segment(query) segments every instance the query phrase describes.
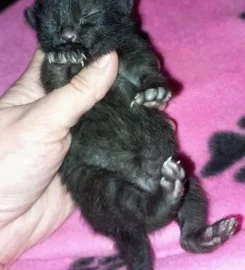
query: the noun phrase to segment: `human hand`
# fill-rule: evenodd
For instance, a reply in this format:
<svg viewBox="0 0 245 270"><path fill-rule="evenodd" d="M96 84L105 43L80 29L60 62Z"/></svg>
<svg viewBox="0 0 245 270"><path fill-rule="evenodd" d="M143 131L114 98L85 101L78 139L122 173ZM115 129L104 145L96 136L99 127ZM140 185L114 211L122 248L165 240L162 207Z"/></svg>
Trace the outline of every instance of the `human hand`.
<svg viewBox="0 0 245 270"><path fill-rule="evenodd" d="M43 58L42 52L37 50L30 65L21 77L6 93L0 100L0 113L1 117L0 126L0 240L0 267L11 263L26 250L38 242L46 238L58 228L72 212L74 207L69 195L60 182L60 177L57 173L69 148L71 141L70 128L76 123L78 119L106 94L118 74L118 58L116 53L112 53L82 70L69 84L46 95L39 79L40 68Z"/></svg>

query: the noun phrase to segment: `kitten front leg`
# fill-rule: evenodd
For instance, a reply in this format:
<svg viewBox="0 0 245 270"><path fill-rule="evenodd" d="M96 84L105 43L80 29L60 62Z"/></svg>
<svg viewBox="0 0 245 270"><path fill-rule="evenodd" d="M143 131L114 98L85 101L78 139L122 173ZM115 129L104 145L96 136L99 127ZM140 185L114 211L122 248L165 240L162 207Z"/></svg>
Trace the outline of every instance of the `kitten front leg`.
<svg viewBox="0 0 245 270"><path fill-rule="evenodd" d="M42 83L46 91L49 92L55 89L63 86L70 82L73 76L75 76L84 66L87 59L82 49L77 48L72 50L59 48L55 51L52 51L46 54L44 62L42 67L41 78Z"/></svg>
<svg viewBox="0 0 245 270"><path fill-rule="evenodd" d="M73 76L74 76L82 69L82 65L80 64L62 64L50 63L50 61L46 58L43 63L41 73L41 81L47 93L53 90L61 87L69 83Z"/></svg>
<svg viewBox="0 0 245 270"><path fill-rule="evenodd" d="M133 97L132 95L131 108L135 105L141 105L146 106L152 108L157 108L165 103L171 98L172 94L166 85L163 76L159 70L156 59L151 52L147 51L138 51L135 55L130 57L130 55L122 59L121 61L119 74L127 80L130 84L135 86L135 91Z"/></svg>
<svg viewBox="0 0 245 270"><path fill-rule="evenodd" d="M167 86L165 80L163 76L159 70L157 63L159 63L157 59L156 58L156 62L151 63L146 66L144 72L143 71L140 77L140 91L137 93L132 102L131 105L132 106L135 104L141 105L152 108L157 108L166 103L167 103L172 96L172 92L170 90Z"/></svg>
<svg viewBox="0 0 245 270"><path fill-rule="evenodd" d="M168 90L163 87L158 87L154 88L150 88L144 91L137 94L136 95L131 103L131 107L136 104L141 105L152 108L156 108L162 105L167 102L168 102L172 95L171 91Z"/></svg>

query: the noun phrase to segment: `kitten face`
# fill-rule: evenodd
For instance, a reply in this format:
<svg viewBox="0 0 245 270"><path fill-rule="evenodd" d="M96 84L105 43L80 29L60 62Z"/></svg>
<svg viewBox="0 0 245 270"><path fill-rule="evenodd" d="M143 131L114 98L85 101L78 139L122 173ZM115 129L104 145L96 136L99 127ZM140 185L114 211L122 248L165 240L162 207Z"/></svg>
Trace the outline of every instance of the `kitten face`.
<svg viewBox="0 0 245 270"><path fill-rule="evenodd" d="M115 49L122 44L127 35L127 30L131 29L131 23L129 16L132 5L132 0L76 0L37 0L32 8L27 9L25 14L28 21L36 30L41 47L47 53L58 50L63 51L67 51L76 50L77 52L82 51L86 58L94 58ZM76 55L74 54L70 59Z"/></svg>

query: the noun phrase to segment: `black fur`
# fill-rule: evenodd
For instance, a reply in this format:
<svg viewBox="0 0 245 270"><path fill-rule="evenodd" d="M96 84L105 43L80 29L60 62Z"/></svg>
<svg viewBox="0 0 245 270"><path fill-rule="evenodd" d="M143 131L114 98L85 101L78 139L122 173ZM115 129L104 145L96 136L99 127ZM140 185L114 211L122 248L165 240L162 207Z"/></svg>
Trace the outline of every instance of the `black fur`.
<svg viewBox="0 0 245 270"><path fill-rule="evenodd" d="M210 153L211 154L210 161L206 165L202 171L203 176L209 176L217 174L223 171L227 168L234 164L243 157L245 156L245 136L236 133L230 132L217 132L211 138L209 143Z"/></svg>
<svg viewBox="0 0 245 270"><path fill-rule="evenodd" d="M236 180L239 182L240 182L244 183L245 181L245 166L241 168L235 175Z"/></svg>
<svg viewBox="0 0 245 270"><path fill-rule="evenodd" d="M221 173L228 168L245 157L245 136L242 134L231 132L216 132L211 138L209 142L210 155L210 159L203 169L201 174L206 177L207 177ZM234 176L237 181L241 182L245 182L245 169L242 168L236 172ZM245 116L242 116L237 123L240 128L243 129L245 128Z"/></svg>
<svg viewBox="0 0 245 270"><path fill-rule="evenodd" d="M77 261L73 264L71 266L69 269L70 270L90 270L95 269L100 270L98 269L109 270L114 270L121 269L124 265L125 267L125 263L123 262L121 257L117 255L117 256L100 257L96 257L82 258Z"/></svg>
<svg viewBox="0 0 245 270"><path fill-rule="evenodd" d="M4 0L0 1L0 13L7 8L16 2L18 0Z"/></svg>
<svg viewBox="0 0 245 270"><path fill-rule="evenodd" d="M239 120L238 125L241 129L245 129L245 116L244 116Z"/></svg>
<svg viewBox="0 0 245 270"><path fill-rule="evenodd" d="M245 12L243 12L238 16L242 19L245 20Z"/></svg>
<svg viewBox="0 0 245 270"><path fill-rule="evenodd" d="M183 183L181 183L183 172L181 166L173 161L164 162L171 156L176 157L177 153L173 129L156 109L147 107L155 107L169 98L169 92L164 86L164 79L158 69L158 63L148 44L140 36L130 16L133 2L128 0L37 0L33 8L26 12L27 18L31 25L36 28L39 41L46 55L41 74L42 82L47 92L64 85L88 63L113 50L117 50L120 60L120 67L117 79L106 97L80 119L72 130L73 139L71 147L61 169L64 183L84 216L96 231L114 239L130 270L153 270L153 260L147 233L162 227L175 218L181 227L181 243L184 248L192 252L208 252L233 235L236 225L236 219L228 219L210 226L206 225L206 205L203 193L195 180L186 179L186 190L182 200ZM75 39L67 43L60 37L60 30L65 27L74 30ZM140 92L141 96L135 99ZM75 56L77 62L73 62Z"/></svg>

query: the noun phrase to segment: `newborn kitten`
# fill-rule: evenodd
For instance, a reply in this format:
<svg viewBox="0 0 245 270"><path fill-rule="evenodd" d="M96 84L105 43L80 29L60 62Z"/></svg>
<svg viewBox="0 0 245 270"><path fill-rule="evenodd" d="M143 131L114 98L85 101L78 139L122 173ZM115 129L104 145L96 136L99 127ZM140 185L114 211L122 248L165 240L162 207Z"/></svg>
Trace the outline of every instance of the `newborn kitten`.
<svg viewBox="0 0 245 270"><path fill-rule="evenodd" d="M156 108L168 100L171 95L164 85L164 79L158 69L158 62L146 41L141 38L130 16L133 4L133 0L37 0L33 7L26 10L27 21L36 29L41 48L46 55L41 74L42 82L47 92L64 85L88 63L113 50L117 51L120 61L119 73L116 81L105 98L81 118L72 130L73 142L61 169L62 180L86 219L96 231L114 239L120 252L127 264L127 268L133 270L149 270L154 268L150 245L147 234L160 228L175 219L179 224L181 231L181 244L184 249L193 252L209 252L231 237L235 232L237 222L236 218L228 218L211 225L206 225L206 204L204 196L196 181L186 176L180 163L176 162L177 152L173 130Z"/></svg>

